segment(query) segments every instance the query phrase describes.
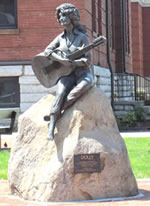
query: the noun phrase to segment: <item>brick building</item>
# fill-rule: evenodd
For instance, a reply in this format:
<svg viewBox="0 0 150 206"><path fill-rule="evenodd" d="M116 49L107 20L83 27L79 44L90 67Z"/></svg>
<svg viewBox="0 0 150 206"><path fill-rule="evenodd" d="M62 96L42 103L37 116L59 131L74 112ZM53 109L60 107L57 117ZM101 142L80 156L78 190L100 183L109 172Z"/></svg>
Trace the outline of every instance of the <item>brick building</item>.
<svg viewBox="0 0 150 206"><path fill-rule="evenodd" d="M150 28L149 24L147 23L150 12L150 1L139 0L135 1L131 0L81 0L55 0L42 0L38 1L34 0L27 1L21 0L2 0L0 3L0 86L0 106L3 107L10 106L10 103L21 107L21 111L23 112L42 97L50 92L50 89L47 89L40 85L32 71L31 64L31 60L33 56L43 51L45 48L54 37L61 32L63 28L58 23L55 16L55 8L62 3L71 3L75 5L79 8L81 16L81 23L86 24L88 29L88 34L91 41L99 34L107 36L107 43L105 46L99 47L93 50L93 60L95 79L98 87L100 87L109 97L111 94L111 73L123 73L125 72L142 74L150 77L150 72L148 68L150 59L149 56L150 45L148 35Z"/></svg>
<svg viewBox="0 0 150 206"><path fill-rule="evenodd" d="M149 66L150 68L150 40L149 36L150 28L149 20L150 14L150 1L148 0L132 0L132 25L132 36L133 42L132 46L133 60L133 72L142 74L145 76L150 76L150 71Z"/></svg>

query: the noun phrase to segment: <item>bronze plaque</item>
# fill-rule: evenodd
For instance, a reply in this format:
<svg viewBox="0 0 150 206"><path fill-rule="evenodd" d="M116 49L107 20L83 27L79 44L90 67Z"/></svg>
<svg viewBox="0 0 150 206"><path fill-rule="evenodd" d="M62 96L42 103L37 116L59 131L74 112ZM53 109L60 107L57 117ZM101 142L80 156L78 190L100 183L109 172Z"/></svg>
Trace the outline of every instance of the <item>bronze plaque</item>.
<svg viewBox="0 0 150 206"><path fill-rule="evenodd" d="M82 173L100 173L100 155L99 153L97 154L82 154L74 155L74 172L75 174Z"/></svg>

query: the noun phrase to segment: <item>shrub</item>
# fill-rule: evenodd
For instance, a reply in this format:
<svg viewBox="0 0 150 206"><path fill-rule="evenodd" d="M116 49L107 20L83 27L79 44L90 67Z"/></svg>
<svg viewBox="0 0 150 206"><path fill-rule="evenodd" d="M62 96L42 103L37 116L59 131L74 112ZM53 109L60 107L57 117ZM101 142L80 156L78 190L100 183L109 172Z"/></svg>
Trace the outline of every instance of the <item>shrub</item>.
<svg viewBox="0 0 150 206"><path fill-rule="evenodd" d="M136 106L138 107L134 107L136 108L132 111L127 112L125 115L119 116L116 115L116 119L118 126L124 125L128 126L126 127L136 126L137 121L145 121L146 117L146 115L143 107L139 106Z"/></svg>
<svg viewBox="0 0 150 206"><path fill-rule="evenodd" d="M135 126L136 124L136 120L137 120L136 116L135 111L130 111L122 117L122 122L127 124L125 125L127 126Z"/></svg>
<svg viewBox="0 0 150 206"><path fill-rule="evenodd" d="M146 114L143 107L139 106L135 107L135 110L134 110L136 117L137 121L145 121L146 117Z"/></svg>

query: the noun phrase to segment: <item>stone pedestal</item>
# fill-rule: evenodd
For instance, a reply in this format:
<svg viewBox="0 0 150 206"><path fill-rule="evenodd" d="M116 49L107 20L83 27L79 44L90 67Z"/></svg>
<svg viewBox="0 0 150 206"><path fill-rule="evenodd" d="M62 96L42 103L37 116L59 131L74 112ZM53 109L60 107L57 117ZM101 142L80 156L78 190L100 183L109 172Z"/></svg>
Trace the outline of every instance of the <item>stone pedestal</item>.
<svg viewBox="0 0 150 206"><path fill-rule="evenodd" d="M113 113L111 108L110 103L105 95L93 87L89 92L79 99L73 106L68 109L57 123L57 127L55 131L55 138L52 142L47 140L48 123L43 120L43 117L49 113L54 96L50 95L45 97L35 104L19 118L19 130L18 135L12 149L9 164L9 181L12 194L15 194L25 199L43 201L62 201L85 200L116 197L129 196L136 195L138 192L136 181L131 168L125 144L119 133ZM75 174L74 169L74 155L79 155L82 154L100 154L100 172L92 173L83 173Z"/></svg>

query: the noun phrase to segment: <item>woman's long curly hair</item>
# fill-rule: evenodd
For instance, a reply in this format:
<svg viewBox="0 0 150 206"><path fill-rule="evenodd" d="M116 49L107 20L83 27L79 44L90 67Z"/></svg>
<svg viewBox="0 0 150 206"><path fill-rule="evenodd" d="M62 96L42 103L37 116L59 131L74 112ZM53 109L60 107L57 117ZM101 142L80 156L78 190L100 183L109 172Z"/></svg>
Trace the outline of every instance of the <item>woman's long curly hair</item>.
<svg viewBox="0 0 150 206"><path fill-rule="evenodd" d="M85 25L81 25L80 22L80 15L79 11L76 6L72 5L74 4L72 4L66 3L62 4L56 8L56 15L59 22L60 14L61 13L67 15L68 15L71 21L71 22L75 28L76 28L81 32L86 33L87 30Z"/></svg>

